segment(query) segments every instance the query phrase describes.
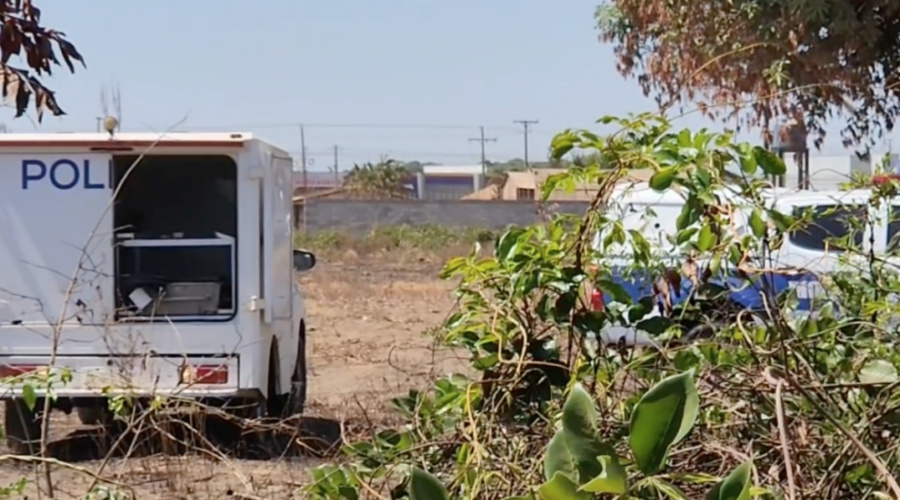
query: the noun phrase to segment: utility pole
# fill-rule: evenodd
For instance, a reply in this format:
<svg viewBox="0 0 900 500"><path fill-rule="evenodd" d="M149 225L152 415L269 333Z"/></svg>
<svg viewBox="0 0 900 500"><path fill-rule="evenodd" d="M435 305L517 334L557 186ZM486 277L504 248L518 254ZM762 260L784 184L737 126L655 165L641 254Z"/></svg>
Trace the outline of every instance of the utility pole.
<svg viewBox="0 0 900 500"><path fill-rule="evenodd" d="M338 146L334 145L333 151L334 157L334 173L335 177L336 187L340 186L339 164L338 161Z"/></svg>
<svg viewBox="0 0 900 500"><path fill-rule="evenodd" d="M101 117L96 117L96 132L99 133L101 132L101 125L103 118Z"/></svg>
<svg viewBox="0 0 900 500"><path fill-rule="evenodd" d="M537 120L514 120L514 123L520 124L523 126L524 134L524 160L526 169L530 168L529 159L529 152L528 137L530 129L530 125L537 124L540 122Z"/></svg>
<svg viewBox="0 0 900 500"><path fill-rule="evenodd" d="M304 125L299 125L300 130L301 150L302 171L302 175L304 195L306 194L308 188L307 169L307 158L306 154L307 150L305 144L305 140Z"/></svg>
<svg viewBox="0 0 900 500"><path fill-rule="evenodd" d="M482 173L483 176L486 176L487 160L486 161L485 144L488 142L497 142L497 138L485 138L485 131L483 126L480 126L480 138L470 138L469 141L472 142L480 142Z"/></svg>

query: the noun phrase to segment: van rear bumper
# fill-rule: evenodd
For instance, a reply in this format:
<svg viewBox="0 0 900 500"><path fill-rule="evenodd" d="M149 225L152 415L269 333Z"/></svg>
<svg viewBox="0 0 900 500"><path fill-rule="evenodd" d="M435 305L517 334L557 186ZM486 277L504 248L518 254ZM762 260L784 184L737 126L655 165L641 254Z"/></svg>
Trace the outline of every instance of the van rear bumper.
<svg viewBox="0 0 900 500"><path fill-rule="evenodd" d="M39 397L50 395L62 398L90 398L116 395L138 397L164 396L190 398L220 398L240 396L245 392L240 386L240 356L206 356L162 355L138 357L130 356L58 356L51 368L49 356L14 356L0 356L0 399L19 397L27 390Z"/></svg>

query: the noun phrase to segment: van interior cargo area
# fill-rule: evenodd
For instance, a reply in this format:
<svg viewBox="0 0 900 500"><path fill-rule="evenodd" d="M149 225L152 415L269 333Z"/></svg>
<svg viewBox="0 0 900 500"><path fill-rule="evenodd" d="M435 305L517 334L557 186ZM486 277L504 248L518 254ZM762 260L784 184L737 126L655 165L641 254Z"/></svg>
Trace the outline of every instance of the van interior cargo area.
<svg viewBox="0 0 900 500"><path fill-rule="evenodd" d="M210 319L232 317L235 312L237 212L237 165L231 157L218 155L146 155L138 162L137 156L115 156L113 164L113 184L120 187L113 210L116 244L116 303L117 319L188 318L196 317Z"/></svg>

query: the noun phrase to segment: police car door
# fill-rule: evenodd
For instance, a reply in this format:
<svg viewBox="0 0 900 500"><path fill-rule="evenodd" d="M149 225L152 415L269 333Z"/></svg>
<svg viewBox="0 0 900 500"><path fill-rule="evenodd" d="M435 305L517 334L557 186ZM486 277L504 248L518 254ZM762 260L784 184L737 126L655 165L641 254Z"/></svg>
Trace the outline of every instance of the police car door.
<svg viewBox="0 0 900 500"><path fill-rule="evenodd" d="M52 147L57 153L0 153L0 252L0 325L54 325L61 321L65 323L103 325L113 308L113 263L111 190L109 185L111 156L107 153L80 152L75 146Z"/></svg>
<svg viewBox="0 0 900 500"><path fill-rule="evenodd" d="M794 269L820 275L841 271L865 272L867 255L872 248L872 238L875 237L875 248L884 245L884 230L882 213L873 213L874 208L868 206L868 194L863 192L845 192L819 193L812 192L792 196L776 204L780 212L798 217L810 214L810 222L789 232L777 252L776 267ZM799 295L813 295L816 290L810 289ZM817 285L808 282L809 287L817 289Z"/></svg>

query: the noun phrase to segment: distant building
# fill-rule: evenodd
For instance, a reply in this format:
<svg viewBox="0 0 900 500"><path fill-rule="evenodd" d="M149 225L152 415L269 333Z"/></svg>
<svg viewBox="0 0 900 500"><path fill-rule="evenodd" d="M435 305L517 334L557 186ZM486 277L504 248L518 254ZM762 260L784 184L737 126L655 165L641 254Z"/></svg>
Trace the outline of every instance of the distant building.
<svg viewBox="0 0 900 500"><path fill-rule="evenodd" d="M476 165L449 166L439 165L428 165L423 167L421 173L417 174L417 194L420 199L436 200L441 199L459 199L479 190L484 185L483 172L483 165Z"/></svg>
<svg viewBox="0 0 900 500"><path fill-rule="evenodd" d="M500 185L493 184L460 198L464 200L532 201L540 198L540 191L543 184L550 176L560 173L566 172L566 169L544 168L525 171L511 171L506 173L505 181ZM576 187L573 192L568 193L563 190L557 190L552 193L549 200L554 201L591 201L596 196L598 188L596 184L583 184ZM633 170L621 180L620 184L646 182L653 173L650 169Z"/></svg>
<svg viewBox="0 0 900 500"><path fill-rule="evenodd" d="M334 172L322 171L308 171L304 173L300 171L294 171L293 175L294 189L294 196L301 196L313 194L324 191L329 191L342 186L344 173L338 173L337 176Z"/></svg>

